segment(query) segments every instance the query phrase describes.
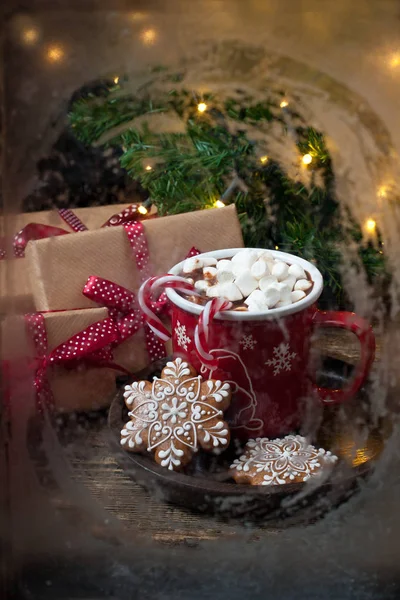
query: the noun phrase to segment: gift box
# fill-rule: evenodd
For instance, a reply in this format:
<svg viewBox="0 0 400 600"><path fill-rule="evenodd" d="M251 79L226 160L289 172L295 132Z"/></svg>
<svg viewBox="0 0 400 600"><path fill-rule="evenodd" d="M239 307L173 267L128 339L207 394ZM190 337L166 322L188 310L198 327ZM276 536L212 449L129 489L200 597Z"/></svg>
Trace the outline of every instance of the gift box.
<svg viewBox="0 0 400 600"><path fill-rule="evenodd" d="M140 275L127 234L122 226L78 233L72 236L64 236L36 241L29 244L26 251L33 297L36 309L41 311L83 308L90 308L95 305L93 301L83 296L82 291L89 277L94 275L114 282L136 293L141 282ZM231 205L224 208L211 209L153 219L142 222L147 240L152 275L158 275L168 271L172 266L184 259L191 248L195 246L202 252L232 247L243 247L243 240L235 206Z"/></svg>
<svg viewBox="0 0 400 600"><path fill-rule="evenodd" d="M235 205L222 208L199 211L144 221L141 225L144 242L135 238L136 232L128 233L125 227L115 227L79 233L74 235L37 241L29 244L26 254L30 269L31 283L36 310L56 310L85 308L89 309L99 304L113 308L111 299L128 295L127 303L130 307L142 281L149 275L158 275L168 271L172 266L186 257L193 246L202 251L208 251L230 247L243 247L243 241ZM137 331L125 338L115 349L114 354L116 362L131 372L136 372L158 357L155 346L162 343L155 339L145 339L145 330L143 324ZM89 278L107 280L87 295L82 294ZM146 255L149 261L145 269ZM109 292L103 293L107 285Z"/></svg>
<svg viewBox="0 0 400 600"><path fill-rule="evenodd" d="M32 296L27 263L24 258L10 258L6 260L0 260L0 316L12 312L20 314L35 310ZM64 229L68 231L73 231L62 218L57 210L18 214L0 218L0 231L11 239L15 234L31 223L35 223ZM100 228L111 216L127 208L128 204L120 204L116 205L74 209L74 213L89 230Z"/></svg>
<svg viewBox="0 0 400 600"><path fill-rule="evenodd" d="M96 366L96 361L75 360L72 364L68 359L65 364L58 361L46 365L43 383L49 386L54 407L59 412L83 411L99 409L108 406L115 392L115 369L106 366L100 361ZM1 323L1 355L3 370L7 375L6 387L11 397L17 390L31 396L35 394L35 380L43 363L38 360L38 349L27 323L27 317L17 316L8 316ZM95 308L91 310L79 310L45 313L41 315L47 337L47 349L45 353L48 357L58 348L73 337L94 324L109 322L107 308Z"/></svg>

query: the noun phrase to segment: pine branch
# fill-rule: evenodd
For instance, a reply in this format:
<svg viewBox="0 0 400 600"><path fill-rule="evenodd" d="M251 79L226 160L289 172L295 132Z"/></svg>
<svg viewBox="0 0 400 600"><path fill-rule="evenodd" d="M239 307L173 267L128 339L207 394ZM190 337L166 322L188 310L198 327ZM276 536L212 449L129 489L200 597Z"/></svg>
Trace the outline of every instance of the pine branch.
<svg viewBox="0 0 400 600"><path fill-rule="evenodd" d="M295 130L299 152L312 155L312 187L289 177L282 166L271 157L266 164L260 164L260 131L264 136L262 151L268 144L268 130L276 121L285 124L278 100L269 97L260 103L244 93L239 98L228 98L222 101L211 94L201 96L210 108L202 115L197 110L198 96L182 86L182 74L169 74L162 69L154 72L143 85L111 90L103 97L90 96L75 103L69 116L71 125L78 138L88 144L110 144L122 147L121 166L148 191L149 201L157 206L160 215L173 214L212 207L218 198L236 205L246 245L254 247L278 248L315 262L324 275L326 292L335 295L339 304L344 300L340 272L342 264L341 244L357 243L360 262L371 282L385 275L385 261L381 247L363 243L361 230L348 211L344 225L335 191L335 180L331 159L323 134L311 127L297 126ZM291 107L290 117L301 121L301 117ZM158 76L166 89L154 86Z"/></svg>

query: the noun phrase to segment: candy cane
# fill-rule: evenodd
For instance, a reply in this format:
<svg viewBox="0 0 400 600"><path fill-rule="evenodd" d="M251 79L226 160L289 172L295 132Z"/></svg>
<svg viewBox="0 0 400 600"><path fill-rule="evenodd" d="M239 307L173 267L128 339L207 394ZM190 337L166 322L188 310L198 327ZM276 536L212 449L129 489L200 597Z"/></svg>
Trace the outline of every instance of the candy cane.
<svg viewBox="0 0 400 600"><path fill-rule="evenodd" d="M161 276L149 278L141 286L138 293L138 302L147 324L156 335L164 342L168 341L171 337L171 333L168 331L159 318L150 307L152 303L152 295L159 290L169 287L182 292L188 292L198 295L193 285L185 279L181 277L167 274ZM214 298L206 304L202 312L199 317L199 321L194 333L194 343L196 352L202 364L211 369L215 369L217 365L218 361L208 350L208 345L210 329L210 323L220 311L228 310L232 307L232 303L222 298Z"/></svg>
<svg viewBox="0 0 400 600"><path fill-rule="evenodd" d="M228 310L232 308L232 303L221 298L215 298L208 302L199 317L199 320L194 333L194 339L195 349L198 356L203 365L210 369L216 369L218 362L214 355L210 354L208 345L210 329L210 323L220 311Z"/></svg>
<svg viewBox="0 0 400 600"><path fill-rule="evenodd" d="M151 300L153 294L161 288L172 288L178 291L196 293L193 285L185 279L181 277L167 274L162 276L149 278L141 285L138 294L138 299L139 305L143 313L145 321L150 328L162 341L166 342L171 338L171 334L165 327L159 318L149 307Z"/></svg>

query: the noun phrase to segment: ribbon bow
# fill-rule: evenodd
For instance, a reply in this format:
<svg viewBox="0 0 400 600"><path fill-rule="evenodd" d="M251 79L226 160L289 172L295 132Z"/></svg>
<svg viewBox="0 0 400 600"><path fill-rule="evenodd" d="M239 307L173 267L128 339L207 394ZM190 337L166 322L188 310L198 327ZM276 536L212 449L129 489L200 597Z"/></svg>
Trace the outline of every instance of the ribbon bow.
<svg viewBox="0 0 400 600"><path fill-rule="evenodd" d="M59 227L36 223L29 223L14 236L13 241L13 250L15 258L23 258L25 255L25 250L28 243L30 241L70 234L71 232ZM139 211L140 204L133 204L128 207L119 213L111 216L101 227L117 226L122 224L135 222L137 219L144 220L152 217ZM58 209L59 216L69 225L73 232L87 231L87 228L71 209ZM6 258L5 243L3 239L0 244L0 260Z"/></svg>
<svg viewBox="0 0 400 600"><path fill-rule="evenodd" d="M143 314L137 303L135 294L128 289L104 278L94 276L90 276L84 287L82 292L84 296L97 303L108 308L110 316L114 321L119 333L119 338L115 345L118 345L136 333L140 328L144 327L145 322ZM149 278L150 268L149 254L143 223L131 223L124 225L139 272L142 282ZM151 362L165 357L165 347L163 343L150 328L145 327L146 348ZM153 311L157 314L165 313L168 306L168 302L165 292L160 297L150 305ZM200 254L199 250L193 247L186 258Z"/></svg>
<svg viewBox="0 0 400 600"><path fill-rule="evenodd" d="M91 325L73 336L49 352L47 335L43 313L35 313L24 316L28 332L33 341L36 354L34 386L36 393L36 401L39 412L43 413L45 407L54 408L54 398L47 377L47 368L52 365L75 366L77 362L84 361L92 366L103 366L120 370L122 369L112 362L111 345L119 337L114 321L110 318L106 318Z"/></svg>

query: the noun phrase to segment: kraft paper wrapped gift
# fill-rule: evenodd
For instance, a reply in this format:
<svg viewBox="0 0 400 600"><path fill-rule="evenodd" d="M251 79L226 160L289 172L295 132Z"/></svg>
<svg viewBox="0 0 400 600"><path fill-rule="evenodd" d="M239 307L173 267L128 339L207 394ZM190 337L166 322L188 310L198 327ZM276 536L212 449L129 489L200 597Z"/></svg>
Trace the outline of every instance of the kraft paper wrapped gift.
<svg viewBox="0 0 400 600"><path fill-rule="evenodd" d="M104 367L87 367L82 363L75 369L69 369L59 365L47 368L47 376L54 398L56 410L60 412L82 411L95 410L109 405L116 390L115 379L117 371ZM32 363L35 353L33 343L28 334L23 316L11 316L4 319L1 325L2 342L1 347L1 360L6 362L10 379L8 386L12 394L14 384L21 392L21 385L25 387L25 393L34 396L33 382L35 373L32 365L27 371L27 365ZM43 314L45 322L49 352L68 339L94 323L108 317L108 311L104 308L95 308L90 310L81 310L65 311Z"/></svg>
<svg viewBox="0 0 400 600"><path fill-rule="evenodd" d="M94 303L82 295L82 290L89 276L93 275L110 280L137 293L141 281L126 233L122 227L115 227L33 242L28 245L26 255L30 268L31 282L34 299L37 310L56 310L94 307ZM175 263L182 261L193 246L202 251L207 251L232 247L243 247L243 240L235 207L232 205L225 208L206 210L155 219L143 222L148 244L152 275L166 273ZM114 361L131 372L136 372L144 368L149 362L144 339L144 330L142 329L114 349ZM167 345L167 353L171 351L171 347Z"/></svg>
<svg viewBox="0 0 400 600"><path fill-rule="evenodd" d="M27 263L25 258L11 258L6 260L0 260L0 316L12 312L21 314L35 310L32 296ZM29 223L37 223L62 228L70 232L70 228L61 217L57 210L17 214L0 218L0 230L11 238ZM73 211L89 230L100 228L111 216L127 208L130 204L120 204L105 206L73 209Z"/></svg>
<svg viewBox="0 0 400 600"><path fill-rule="evenodd" d="M125 230L119 226L84 232L32 242L28 245L26 252L33 296L36 309L41 311L86 308L95 306L93 302L82 295L82 290L89 277L93 275L110 280L136 293L141 282L140 277ZM168 272L171 267L185 258L190 249L194 246L203 252L220 249L243 246L243 240L235 206L231 205L224 208L205 210L153 219L143 222L148 245L152 275L157 275Z"/></svg>

